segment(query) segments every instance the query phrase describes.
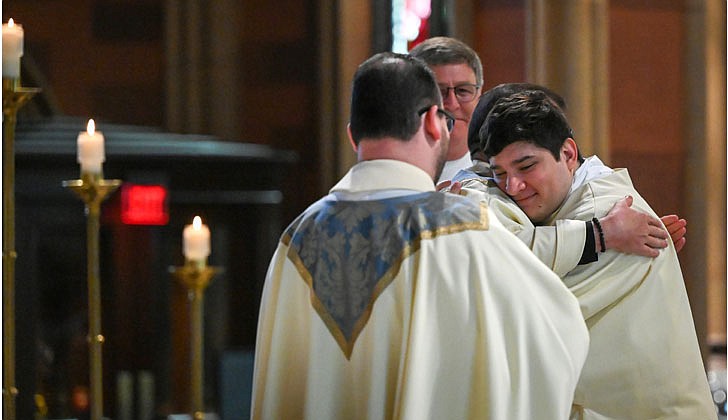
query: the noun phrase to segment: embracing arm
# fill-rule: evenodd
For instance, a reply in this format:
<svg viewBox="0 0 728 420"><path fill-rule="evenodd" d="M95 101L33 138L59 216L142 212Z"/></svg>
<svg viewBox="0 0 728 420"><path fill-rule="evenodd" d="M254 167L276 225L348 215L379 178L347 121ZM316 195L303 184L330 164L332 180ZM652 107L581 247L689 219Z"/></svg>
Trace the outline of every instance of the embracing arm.
<svg viewBox="0 0 728 420"><path fill-rule="evenodd" d="M554 226L534 226L520 208L497 188L487 188L484 182L477 180L451 183L451 185L440 185L438 189L444 189L456 194L471 195L474 191L485 194L490 206L506 228L517 236L548 266L562 277L578 265L596 261L597 255L601 250L598 229L591 221L557 220ZM632 197L626 197L616 203L607 215L599 219L604 235L606 249L613 249L623 253L651 257L657 256L660 248L666 247L668 234L658 219L630 207L633 201ZM676 226L675 241L679 240L680 221L676 221L670 224Z"/></svg>
<svg viewBox="0 0 728 420"><path fill-rule="evenodd" d="M600 252L610 248L622 253L653 257L657 257L660 249L667 247L668 232L664 229L660 220L645 213L632 209L633 196L627 196L616 203L604 218L599 219L603 232L606 249L601 249L600 241L595 241ZM595 225L596 232L598 236L598 226Z"/></svg>
<svg viewBox="0 0 728 420"><path fill-rule="evenodd" d="M629 196L617 202L604 218L599 219L604 230L606 248L629 254L634 254L651 257L656 257L661 249L666 247L668 234L678 253L686 244L686 220L674 215L662 216L659 220L646 214L631 208L634 199ZM594 226L595 232L598 236L598 230ZM597 249L601 251L597 240Z"/></svg>

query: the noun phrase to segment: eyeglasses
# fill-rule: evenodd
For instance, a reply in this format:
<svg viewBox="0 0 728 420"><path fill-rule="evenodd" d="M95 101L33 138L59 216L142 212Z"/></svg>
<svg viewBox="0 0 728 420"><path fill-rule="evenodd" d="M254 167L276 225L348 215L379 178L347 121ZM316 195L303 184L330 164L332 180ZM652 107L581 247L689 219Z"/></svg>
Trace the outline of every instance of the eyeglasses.
<svg viewBox="0 0 728 420"><path fill-rule="evenodd" d="M438 107L437 109L437 113L445 117L446 121L446 125L448 130L448 132L452 132L455 123L455 119L453 115L446 111ZM433 105L420 109L417 114L420 116L424 113L428 111Z"/></svg>
<svg viewBox="0 0 728 420"><path fill-rule="evenodd" d="M464 83L452 87L448 86L441 86L439 87L443 100L449 96L449 91L452 90L455 94L457 100L462 103L471 102L476 98L476 94L480 86L475 84Z"/></svg>

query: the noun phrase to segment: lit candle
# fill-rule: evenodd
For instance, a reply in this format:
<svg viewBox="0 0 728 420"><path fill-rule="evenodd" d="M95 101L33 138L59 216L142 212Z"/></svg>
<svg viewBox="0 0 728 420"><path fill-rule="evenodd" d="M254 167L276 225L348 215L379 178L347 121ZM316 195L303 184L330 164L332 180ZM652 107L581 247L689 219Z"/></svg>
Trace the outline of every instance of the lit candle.
<svg viewBox="0 0 728 420"><path fill-rule="evenodd" d="M208 227L202 223L200 216L195 216L192 225L188 225L184 228L183 235L183 253L187 260L197 261L206 259L210 253L210 231Z"/></svg>
<svg viewBox="0 0 728 420"><path fill-rule="evenodd" d="M80 132L77 139L77 160L81 167L81 173L91 173L100 174L102 165L105 160L104 141L103 135L100 131L96 131L94 120L89 119L86 132Z"/></svg>
<svg viewBox="0 0 728 420"><path fill-rule="evenodd" d="M23 54L23 41L24 35L22 26L15 24L12 18L7 23L2 25L2 78L20 78L20 58Z"/></svg>

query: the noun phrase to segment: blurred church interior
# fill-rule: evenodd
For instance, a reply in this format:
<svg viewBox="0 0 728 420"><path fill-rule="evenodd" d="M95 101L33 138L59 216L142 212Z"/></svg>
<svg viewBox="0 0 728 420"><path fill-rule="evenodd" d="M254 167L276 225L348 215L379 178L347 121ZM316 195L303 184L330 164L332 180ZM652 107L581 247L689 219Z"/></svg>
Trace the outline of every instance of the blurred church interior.
<svg viewBox="0 0 728 420"><path fill-rule="evenodd" d="M548 86L565 96L584 155L597 154L611 167L628 167L638 189L659 214L677 213L688 220L687 246L679 255L706 366L716 390L717 404L725 414L726 286L726 3L721 0L566 0L359 0L3 0L2 23L12 18L25 29L21 74L22 85L42 89L18 114L16 133L16 200L15 339L14 345L17 419L88 418L86 231L83 203L62 187L62 181L79 178L75 139L92 117L106 138L105 177L124 181L102 206L100 237L100 263L103 345L104 416L118 420L166 419L190 411L188 292L170 276L170 267L183 265L182 230L198 214L212 231L210 265L221 267L206 290L204 312L204 409L224 420L247 419L259 297L268 262L281 232L292 218L325 192L356 161L346 137L350 80L358 64L375 52L410 47L431 35L459 37L478 51L484 66L485 90L500 83L528 81ZM404 33L399 17L427 10Z"/></svg>

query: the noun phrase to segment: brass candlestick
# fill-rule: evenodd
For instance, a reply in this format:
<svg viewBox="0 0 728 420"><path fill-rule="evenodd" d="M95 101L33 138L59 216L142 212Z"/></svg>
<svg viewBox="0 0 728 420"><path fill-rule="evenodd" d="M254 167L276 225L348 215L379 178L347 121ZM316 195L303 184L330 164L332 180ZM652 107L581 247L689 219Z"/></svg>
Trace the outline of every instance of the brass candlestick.
<svg viewBox="0 0 728 420"><path fill-rule="evenodd" d="M82 172L80 180L63 181L63 186L68 188L81 198L85 204L85 212L87 219L87 261L89 332L88 339L89 343L90 395L90 420L101 420L103 414L102 381L102 346L104 338L101 332L101 302L99 264L99 246L100 212L101 204L107 196L118 188L121 184L121 180L105 180L101 173Z"/></svg>
<svg viewBox="0 0 728 420"><path fill-rule="evenodd" d="M214 274L218 272L216 268L207 266L206 259L196 260L186 259L184 267L172 267L170 270L181 284L187 289L190 303L191 355L191 405L193 420L204 420L203 387L204 374L203 369L203 334L204 292Z"/></svg>
<svg viewBox="0 0 728 420"><path fill-rule="evenodd" d="M33 88L21 88L19 78L3 78L3 109L2 194L2 215L3 219L2 240L2 258L3 266L2 270L3 292L2 302L3 308L3 417L10 420L15 420L15 399L18 392L15 384L15 261L17 256L15 249L15 160L14 141L18 110L34 96L41 89Z"/></svg>

